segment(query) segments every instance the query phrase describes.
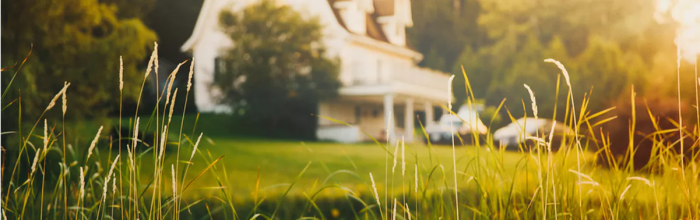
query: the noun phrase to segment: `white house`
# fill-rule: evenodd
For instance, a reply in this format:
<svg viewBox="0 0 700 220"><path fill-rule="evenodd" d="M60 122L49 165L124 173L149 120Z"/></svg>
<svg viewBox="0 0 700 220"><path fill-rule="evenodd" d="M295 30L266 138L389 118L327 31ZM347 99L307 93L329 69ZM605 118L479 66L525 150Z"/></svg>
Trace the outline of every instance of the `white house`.
<svg viewBox="0 0 700 220"><path fill-rule="evenodd" d="M387 129L391 140L403 137L407 141L413 141L415 111L424 111L429 125L434 123L433 108L448 101L448 74L416 66L423 58L421 54L407 47L405 29L413 25L410 0L275 0L280 4L287 4L305 16L319 17L323 27L324 42L328 50L328 56L340 58L341 64L340 78L342 85L337 99L321 103L319 107L319 115L337 119L353 126L341 125L332 121L320 119L317 134L318 139L345 142L356 142L370 140L361 131L380 139L385 139ZM195 102L201 112L230 112L230 108L216 102L214 98L217 94L216 89L209 89L214 75L216 58L228 48L232 46L231 40L219 30L218 17L222 10L238 11L260 0L205 0L192 35L181 48L184 52L191 52L196 60L195 73Z"/></svg>

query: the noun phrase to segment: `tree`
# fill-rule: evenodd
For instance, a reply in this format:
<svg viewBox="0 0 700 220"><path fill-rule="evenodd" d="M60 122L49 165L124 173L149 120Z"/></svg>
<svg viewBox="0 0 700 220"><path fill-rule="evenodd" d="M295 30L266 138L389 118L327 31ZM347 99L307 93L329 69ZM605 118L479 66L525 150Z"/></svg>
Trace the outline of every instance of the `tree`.
<svg viewBox="0 0 700 220"><path fill-rule="evenodd" d="M337 61L326 58L325 51L322 41L322 28L316 19L307 20L288 6L278 6L268 0L260 3L250 6L239 13L223 12L220 16L221 29L232 39L234 45L222 58L222 71L215 75L214 86L222 91L221 100L231 105L236 111L245 113L244 119L255 127L263 129L267 134L277 136L287 134L295 137L314 138L316 122L315 113L319 101L336 95L339 86ZM280 127L287 129L280 133Z"/></svg>
<svg viewBox="0 0 700 220"><path fill-rule="evenodd" d="M447 72L449 72L465 46L475 47L482 43L484 31L477 25L477 17L479 16L480 6L479 1L475 0L412 0L412 10L414 25L412 28L407 29L407 37L409 44L419 52L423 53L425 57L419 65Z"/></svg>
<svg viewBox="0 0 700 220"><path fill-rule="evenodd" d="M662 93L675 92L675 77L653 70L662 68L646 64L675 63L654 54L661 52L667 53L669 46L673 47L673 36L669 36L668 26L656 25L651 15L655 6L648 0L636 0L621 2L610 2L602 0L572 0L568 1L546 0L536 0L509 2L494 0L480 0L479 7L478 23L489 39L482 39L483 44L477 46L467 45L453 66L452 73L457 75L453 86L457 98L465 97L462 65L467 74L476 97L485 99L487 105L494 106L507 97L506 105L516 118L524 115L522 101L528 102L529 98L522 84L529 84L537 97L540 116L550 116L554 110L556 81L560 71L552 65L542 62L547 58L553 58L562 62L570 72L574 95L580 101L585 93L592 96L587 108L594 112L613 106L617 97L629 90L632 84L641 95L650 84L649 77L660 76L672 89L657 90ZM566 89L560 89L559 100L566 97ZM675 74L673 65L665 71ZM660 84L661 80L654 80L653 84ZM682 87L693 89L692 84ZM562 80L560 86L567 87ZM681 91L685 94L691 91Z"/></svg>
<svg viewBox="0 0 700 220"><path fill-rule="evenodd" d="M22 96L22 117L33 121L46 107L49 101L63 86L63 80L72 83L68 92L70 110L67 117L102 117L119 105L119 58L123 56L124 66L124 102L135 99L143 77L142 72L138 70L138 66L152 48L157 36L137 18L121 18L117 15L120 9L111 4L107 4L97 0L60 0L52 1L30 0L28 1L2 1L2 66L6 67L21 63L33 44L33 52L18 74L3 100L3 106L19 97L20 89ZM10 70L2 73L3 91L6 89L14 71ZM18 114L16 105L3 111L3 117L17 118Z"/></svg>

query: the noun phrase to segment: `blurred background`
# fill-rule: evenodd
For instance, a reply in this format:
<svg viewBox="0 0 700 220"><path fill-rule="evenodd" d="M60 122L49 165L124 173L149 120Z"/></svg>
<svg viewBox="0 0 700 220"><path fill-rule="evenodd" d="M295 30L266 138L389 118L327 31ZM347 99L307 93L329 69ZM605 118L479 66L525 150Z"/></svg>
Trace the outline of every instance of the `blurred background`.
<svg viewBox="0 0 700 220"><path fill-rule="evenodd" d="M318 177L339 169L350 169L366 177L367 172L383 173L385 151L373 144L406 140L423 159L441 158L449 162L452 153L445 148L428 157L424 147L429 132L447 132L441 124L458 121L445 116L451 111L472 123L467 132L489 133L531 113L529 95L523 84L527 84L535 94L540 118L566 114L567 83L556 66L543 61L549 57L566 65L578 107L585 97L587 110L596 112L616 106L636 91L637 97L676 101L679 95L689 107L696 102L697 58L700 51L700 1L683 0L259 0L3 0L2 5L2 112L3 184L17 158L23 138L37 121L46 118L49 124L65 126L63 137L72 147L74 157L83 157L99 126L106 128L99 136L103 159L119 134L131 134L118 124L132 125L140 117L145 143L158 138L155 126L146 127L144 122L174 112L172 129L182 130L189 141L203 133L201 156L192 168L201 170L218 155L226 155L225 164L233 184L227 188L242 201L249 198L258 177L264 186L291 181L309 161L314 161L301 183L311 187ZM64 81L72 84L66 92L68 111L45 111L47 105L64 86ZM214 193L218 176L204 175L191 196ZM170 152L168 160L176 163L180 159ZM351 176L337 181L355 184ZM353 186L367 190L366 181ZM168 141L179 141L175 133ZM470 154L473 148L459 154Z"/></svg>
<svg viewBox="0 0 700 220"><path fill-rule="evenodd" d="M567 66L577 94L586 94L591 97L590 109L600 110L610 107L615 100L633 85L640 95L670 96L675 94L677 45L684 48L681 72L691 72L697 55L697 35L691 25L697 25L697 18L686 18L693 7L677 6L679 1L645 0L604 1L588 0L551 1L545 0L502 1L478 0L410 0L407 4L411 25L405 25L405 47L421 54L423 59L417 59L417 65L456 76L453 85L455 107L467 99L461 67L469 78L475 98L487 108L482 119L497 113L496 126L505 124L506 111L493 112L502 100L516 118L524 114L521 102L527 95L521 84L529 84L537 95L541 114L552 114L558 73L555 68L541 61L545 58L555 58ZM40 114L43 106L64 85L55 82L69 81L73 83L71 93L79 97L70 101L74 108L66 117L79 120L112 117L119 114L117 84L120 57L124 58L124 114L134 110L142 75L145 71L154 42L158 42L158 59L161 79L149 78L144 90L153 94L167 83L166 78L177 64L196 56L191 49L183 51L183 46L193 35L198 18L206 18L199 13L215 14L213 20L200 23L217 24L220 10L241 11L250 1L212 1L212 10L201 9L205 2L201 0L143 1L114 0L103 1L3 1L2 65L6 70L2 75L4 89L14 76L7 71L18 68L31 49L32 53L22 68L26 73L17 75L13 82L17 89L9 89L3 101L3 107L23 93L23 117L31 121ZM271 133L267 122L244 128L252 133L290 138L315 139L316 119L310 115L316 111L313 107L299 107L274 110L297 120ZM3 129L15 130L18 107L9 107L3 113ZM191 62L186 62L180 69L173 85L181 90L185 84ZM694 94L692 74L682 74L682 93ZM310 2L340 13L342 0L323 2ZM239 102L245 98L227 93L219 102L240 107ZM377 22L382 5L367 13L375 23L374 32L384 32ZM318 22L326 28L348 21L338 16L337 20L325 20ZM337 68L350 68L364 64L344 62L342 58ZM187 113L196 113L199 96L195 96ZM156 99L141 99L141 106L156 106ZM331 30L319 34L317 41L339 31ZM361 32L348 29L350 33L371 35L372 30ZM324 10L320 9L309 17L323 15ZM215 62L211 59L199 61L204 64ZM380 3L367 0L369 7ZM242 116L253 112L231 115ZM689 5L692 1L680 1ZM356 20L366 20L361 16Z"/></svg>

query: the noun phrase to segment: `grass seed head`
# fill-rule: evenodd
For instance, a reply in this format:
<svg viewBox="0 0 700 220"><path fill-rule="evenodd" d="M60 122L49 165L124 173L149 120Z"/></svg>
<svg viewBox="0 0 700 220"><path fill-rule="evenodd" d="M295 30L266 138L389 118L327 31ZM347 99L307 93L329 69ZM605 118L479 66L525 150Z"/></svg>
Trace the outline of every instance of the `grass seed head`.
<svg viewBox="0 0 700 220"><path fill-rule="evenodd" d="M168 120L168 124L170 124L174 110L175 102L178 90L177 87L174 92L170 106L170 110Z"/></svg>
<svg viewBox="0 0 700 220"><path fill-rule="evenodd" d="M119 86L121 92L123 89L123 60L121 55L120 57L120 63L119 80L120 83Z"/></svg>
<svg viewBox="0 0 700 220"><path fill-rule="evenodd" d="M197 148L203 135L203 133L200 133L200 135L197 140L194 146L193 150L191 154L190 161L194 158L193 157L195 154L197 150Z"/></svg>
<svg viewBox="0 0 700 220"><path fill-rule="evenodd" d="M538 116L538 111L536 101L534 94L534 93L531 89L527 84L524 84L524 87L527 89L531 99L532 103L532 110L535 118L539 117Z"/></svg>
<svg viewBox="0 0 700 220"><path fill-rule="evenodd" d="M568 72L564 66L563 64L562 64L558 61L551 58L547 58L549 59L545 59L544 62L553 63L561 70L563 75L564 75L566 82L569 88L571 88L571 85L569 76Z"/></svg>
<svg viewBox="0 0 700 220"><path fill-rule="evenodd" d="M85 192L84 187L85 189L85 183L84 181L85 175L83 167L80 167L80 177L79 188L80 186L79 193L79 202L84 198Z"/></svg>
<svg viewBox="0 0 700 220"><path fill-rule="evenodd" d="M146 72L145 71L144 79L146 79L149 75L153 67L154 62L157 62L157 56L158 44L156 43L154 43L154 49L149 60ZM156 68L157 70L157 66L156 64Z"/></svg>
<svg viewBox="0 0 700 220"><path fill-rule="evenodd" d="M62 111L64 117L67 111L67 100L66 93L65 90L62 94ZM68 85L68 83L66 82L64 82L64 87Z"/></svg>
<svg viewBox="0 0 700 220"><path fill-rule="evenodd" d="M43 140L44 148L47 149L49 141L48 132L48 128L47 119L45 119L44 132L44 136Z"/></svg>
<svg viewBox="0 0 700 220"><path fill-rule="evenodd" d="M373 177L372 173L370 171L370 178L372 183L372 187L374 191L375 198L377 202L377 205L380 206L381 206L381 201L380 203L379 195L377 189L376 184Z"/></svg>
<svg viewBox="0 0 700 220"><path fill-rule="evenodd" d="M450 109L451 111L452 105L452 95L453 97L452 88L452 83L455 77L455 75L451 75L448 81L448 109Z"/></svg>
<svg viewBox="0 0 700 220"><path fill-rule="evenodd" d="M64 83L64 87L58 92L50 102L45 111L47 111L54 107L56 102L59 98L60 97L65 93L67 89L70 85L70 83Z"/></svg>
<svg viewBox="0 0 700 220"><path fill-rule="evenodd" d="M31 168L30 178L32 177L36 170L36 169L40 155L42 151L42 149L37 149Z"/></svg>
<svg viewBox="0 0 700 220"><path fill-rule="evenodd" d="M193 57L190 65L190 69L188 78L187 87L187 92L189 92L192 84L193 73L193 69L195 64L195 58Z"/></svg>
<svg viewBox="0 0 700 220"><path fill-rule="evenodd" d="M186 61L185 62L179 63L173 71L168 78L169 78L169 81L167 89L166 103L165 105L167 106L169 102L173 84L176 78L177 72L178 74L179 69Z"/></svg>
<svg viewBox="0 0 700 220"><path fill-rule="evenodd" d="M175 197L177 193L177 191L176 178L174 165L171 164L171 168L172 182L173 197Z"/></svg>
<svg viewBox="0 0 700 220"><path fill-rule="evenodd" d="M89 148L88 153L86 160L87 161L88 161L93 152L94 149L98 141L100 134L103 129L103 126L101 126L98 131L93 140Z"/></svg>
<svg viewBox="0 0 700 220"><path fill-rule="evenodd" d="M121 155L117 155L112 164L109 171L108 175L106 176L103 188L103 193L102 198L105 199L108 187L108 183L109 183L113 174L114 169L118 160L120 156Z"/></svg>

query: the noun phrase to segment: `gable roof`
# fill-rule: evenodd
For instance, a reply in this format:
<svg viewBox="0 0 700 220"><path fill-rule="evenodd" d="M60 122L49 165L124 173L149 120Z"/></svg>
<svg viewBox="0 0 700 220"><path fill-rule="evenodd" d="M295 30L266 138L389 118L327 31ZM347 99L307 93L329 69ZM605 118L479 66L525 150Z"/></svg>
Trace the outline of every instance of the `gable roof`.
<svg viewBox="0 0 700 220"><path fill-rule="evenodd" d="M374 0L374 14L367 13L365 21L367 28L367 36L373 39L388 43L389 43L389 38L387 38L383 31L381 27L382 27L376 19L380 16L377 12L377 2L383 0ZM345 23L340 15L340 13L337 8L333 7L333 3L347 1L351 0L328 0L328 4L330 5L336 20L338 20L338 23L347 31L351 33L356 34L349 30ZM392 13L393 11L393 5L392 6ZM388 0L391 1L393 2L393 0Z"/></svg>
<svg viewBox="0 0 700 220"><path fill-rule="evenodd" d="M378 17L393 15L394 13L394 0L372 0L374 8L373 13L366 13L366 32L365 36L369 38L394 47L400 47L412 52L413 53L417 53L413 47L407 43L406 46L400 46L391 44L378 21ZM204 31L206 23L216 19L217 13L212 13L222 4L215 4L215 0L204 0L203 4L192 34L182 46L180 51L188 51L192 50L195 43L200 38ZM349 31L338 10L332 5L336 2L351 1L353 0L327 0L329 8L332 10L338 24L346 31L354 35L361 35ZM422 59L422 56L419 56L418 60Z"/></svg>
<svg viewBox="0 0 700 220"><path fill-rule="evenodd" d="M387 36L378 21L378 17L389 16L394 15L395 5L395 0L373 0L374 12L372 13L367 13L366 22L366 35L372 39L391 44L388 39ZM347 31L352 34L357 34L352 32L348 29L339 12L339 10L332 6L336 2L353 1L351 0L327 0L332 9L336 19L339 24ZM405 48L415 51L415 49L408 40L406 42Z"/></svg>
<svg viewBox="0 0 700 220"><path fill-rule="evenodd" d="M199 14L192 34L180 48L182 52L191 51L194 44L202 34L204 31L206 20L210 20L214 13L209 13L213 10L215 6L214 1L210 0L204 0L202 7Z"/></svg>
<svg viewBox="0 0 700 220"><path fill-rule="evenodd" d="M374 4L375 12L378 16L387 16L394 15L394 10L395 6L394 4L394 0L374 0Z"/></svg>

